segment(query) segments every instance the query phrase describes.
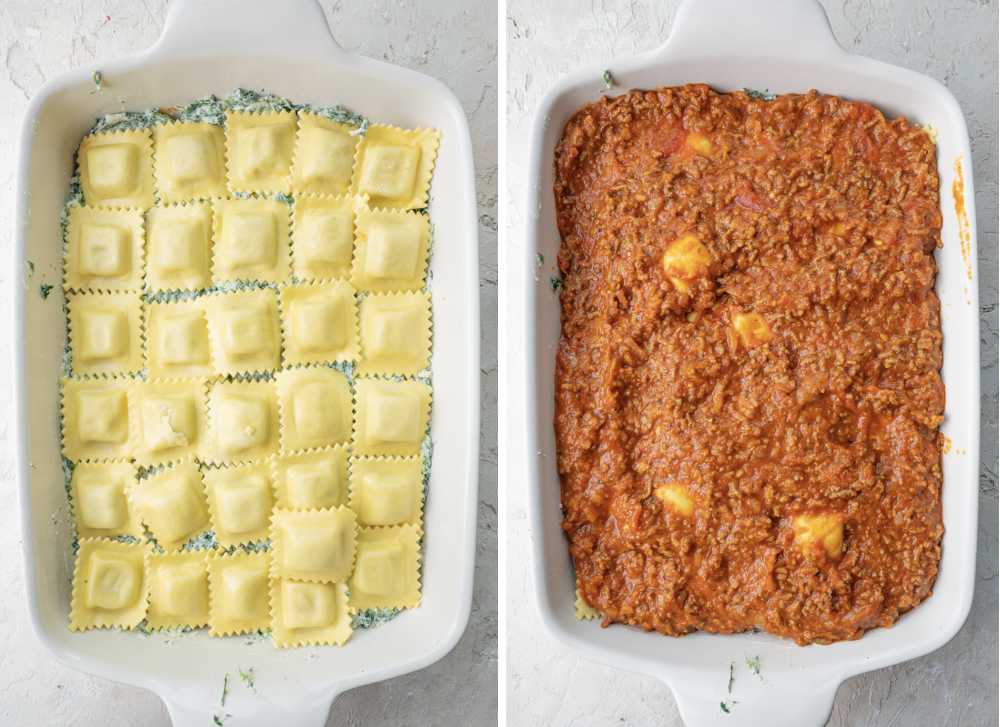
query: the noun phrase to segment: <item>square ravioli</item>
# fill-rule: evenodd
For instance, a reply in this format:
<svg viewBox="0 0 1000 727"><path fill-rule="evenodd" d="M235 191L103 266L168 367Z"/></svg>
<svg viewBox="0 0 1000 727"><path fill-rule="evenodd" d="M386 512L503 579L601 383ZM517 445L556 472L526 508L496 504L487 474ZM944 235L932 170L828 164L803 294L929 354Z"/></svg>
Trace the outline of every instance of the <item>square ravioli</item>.
<svg viewBox="0 0 1000 727"><path fill-rule="evenodd" d="M62 437L63 453L66 458L75 461L119 459L131 456L130 411L129 400L135 384L121 380L84 380L63 378L62 383Z"/></svg>
<svg viewBox="0 0 1000 727"><path fill-rule="evenodd" d="M207 313L214 366L217 373L223 374L265 372L279 368L281 361L281 331L277 299L274 291L268 287L256 290L213 295L203 299Z"/></svg>
<svg viewBox="0 0 1000 727"><path fill-rule="evenodd" d="M277 374L277 386L281 416L281 451L286 452L315 449L350 441L353 418L353 399L347 377L339 371L325 367L286 369Z"/></svg>
<svg viewBox="0 0 1000 727"><path fill-rule="evenodd" d="M374 378L358 378L356 382L356 414L353 447L355 455L388 455L405 456L418 454L428 428L431 399L431 390L427 384L417 381L392 381Z"/></svg>
<svg viewBox="0 0 1000 727"><path fill-rule="evenodd" d="M147 324L146 329L149 376L161 378L191 378L211 375L214 371L211 356L208 321L205 309L205 298L192 301L151 303L147 307Z"/></svg>
<svg viewBox="0 0 1000 727"><path fill-rule="evenodd" d="M226 131L229 178L229 188L231 192L274 192L287 193L291 191L291 172L296 136L296 115L292 112L266 112L260 113L226 112Z"/></svg>
<svg viewBox="0 0 1000 727"><path fill-rule="evenodd" d="M300 111L298 133L296 139L295 154L292 172L292 188L295 194L340 195L349 192L356 151L361 138L353 127L333 121L325 117Z"/></svg>
<svg viewBox="0 0 1000 727"><path fill-rule="evenodd" d="M347 506L313 511L294 511L279 509L274 510L271 526L271 539L273 548L272 577L289 578L312 582L345 582L354 564L356 533L356 515Z"/></svg>
<svg viewBox="0 0 1000 727"><path fill-rule="evenodd" d="M428 129L406 130L391 126L373 125L368 128L358 149L351 190L356 194L368 195L372 206L408 210L427 208L429 188L438 149L439 135L437 131Z"/></svg>
<svg viewBox="0 0 1000 727"><path fill-rule="evenodd" d="M196 628L209 625L209 595L207 561L209 551L198 550L189 552L149 556L148 573L150 585L150 598L146 621L152 629L187 627Z"/></svg>
<svg viewBox="0 0 1000 727"><path fill-rule="evenodd" d="M270 552L252 553L237 553L230 555L211 555L208 560L210 596L209 632L211 636L224 636L252 632L269 628L271 618L268 577Z"/></svg>
<svg viewBox="0 0 1000 727"><path fill-rule="evenodd" d="M109 209L85 206L69 206L64 267L64 287L68 290L141 290L143 286L144 235L143 213L137 210Z"/></svg>
<svg viewBox="0 0 1000 727"><path fill-rule="evenodd" d="M117 207L140 209L151 207L154 202L154 194L151 132L147 129L90 134L81 142L78 153L78 167L81 186L86 204L90 206Z"/></svg>
<svg viewBox="0 0 1000 727"><path fill-rule="evenodd" d="M403 458L376 458L366 457L352 459L350 481L350 505L357 515L360 526L370 527L412 524L420 528L423 505L423 491L422 456Z"/></svg>
<svg viewBox="0 0 1000 727"><path fill-rule="evenodd" d="M351 607L358 610L373 608L412 608L418 606L421 598L420 587L420 551L418 530L413 524L381 528L361 528L358 534L356 565L349 583L350 601Z"/></svg>
<svg viewBox="0 0 1000 727"><path fill-rule="evenodd" d="M283 455L274 461L273 469L277 506L284 509L299 510L310 510L338 507L347 503L348 487L348 451L346 446L339 446L292 455Z"/></svg>
<svg viewBox="0 0 1000 727"><path fill-rule="evenodd" d="M297 581L290 579L271 579L271 600L273 613L272 626L272 638L275 645L282 648L311 645L341 645L347 641L352 632L352 620L348 605L347 585L343 583L313 583Z"/></svg>
<svg viewBox="0 0 1000 727"><path fill-rule="evenodd" d="M360 208L356 212L356 248L352 265L351 282L360 290L380 292L405 291L415 291L423 289L430 245L430 231L428 217L418 213Z"/></svg>
<svg viewBox="0 0 1000 727"><path fill-rule="evenodd" d="M429 293L368 294L360 303L360 327L362 356L358 371L363 374L390 374L413 375L426 368L430 364L431 336L431 302Z"/></svg>
<svg viewBox="0 0 1000 727"><path fill-rule="evenodd" d="M275 199L247 198L215 200L214 207L213 282L238 281L284 282L290 276L290 206Z"/></svg>
<svg viewBox="0 0 1000 727"><path fill-rule="evenodd" d="M135 458L138 463L147 465L174 461L197 454L203 448L207 435L206 388L204 380L184 381L151 381L136 383L132 399L133 407L132 421L137 430L135 437L136 447Z"/></svg>
<svg viewBox="0 0 1000 727"><path fill-rule="evenodd" d="M136 293L80 293L68 295L67 302L69 323L68 330L70 345L72 372L79 375L113 374L134 374L144 368L142 333L143 310L141 297Z"/></svg>
<svg viewBox="0 0 1000 727"><path fill-rule="evenodd" d="M176 122L157 126L154 132L155 142L155 178L160 197L166 204L227 196L225 148L225 134L222 128L211 123Z"/></svg>
<svg viewBox="0 0 1000 727"><path fill-rule="evenodd" d="M112 628L133 629L145 618L147 610L148 584L146 565L149 549L148 545L128 544L110 540L81 538L75 561L71 600L70 631L83 631L95 628Z"/></svg>
<svg viewBox="0 0 1000 727"><path fill-rule="evenodd" d="M141 520L150 531L162 549L168 552L175 551L190 540L208 530L210 526L202 474L197 465L191 461L186 461L164 469L138 483L130 492L132 502Z"/></svg>
<svg viewBox="0 0 1000 727"><path fill-rule="evenodd" d="M338 197L301 196L296 199L293 208L292 251L293 271L296 277L303 280L347 279L350 275L354 246L354 207L359 204L358 199L346 195Z"/></svg>
<svg viewBox="0 0 1000 727"><path fill-rule="evenodd" d="M267 539L271 513L274 500L270 467L266 461L248 465L228 468L210 469L204 474L212 525L218 542L223 548Z"/></svg>
<svg viewBox="0 0 1000 727"><path fill-rule="evenodd" d="M74 466L71 481L71 500L77 533L80 538L97 537L111 537L123 535L142 536L143 530L137 514L129 502L128 492L136 483L137 472L134 465L126 462L88 463L81 462Z"/></svg>
<svg viewBox="0 0 1000 727"><path fill-rule="evenodd" d="M210 384L209 402L210 440L206 458L217 463L231 463L246 462L267 457L277 452L279 443L279 415L276 388L274 382L217 382Z"/></svg>
<svg viewBox="0 0 1000 727"><path fill-rule="evenodd" d="M209 287L211 283L212 209L208 203L191 203L152 208L147 212L148 266L146 281L151 291L191 290Z"/></svg>
<svg viewBox="0 0 1000 727"><path fill-rule="evenodd" d="M348 282L337 281L329 283L301 284L289 286L281 290L281 299L285 338L285 364L302 364L357 360L359 352L357 306L353 287Z"/></svg>

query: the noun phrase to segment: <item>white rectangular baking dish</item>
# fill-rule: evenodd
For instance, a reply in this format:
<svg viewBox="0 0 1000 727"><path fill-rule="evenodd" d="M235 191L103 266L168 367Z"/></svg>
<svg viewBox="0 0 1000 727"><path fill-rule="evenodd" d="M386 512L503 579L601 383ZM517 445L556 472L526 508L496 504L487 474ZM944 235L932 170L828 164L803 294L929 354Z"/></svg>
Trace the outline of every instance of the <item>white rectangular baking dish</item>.
<svg viewBox="0 0 1000 727"><path fill-rule="evenodd" d="M13 269L23 271L31 259L36 272L30 283L15 292L15 361L18 473L29 613L38 636L57 657L78 669L154 690L165 700L175 725L211 725L213 713L232 713L229 725L324 725L332 700L343 690L420 669L451 650L464 630L470 612L475 550L479 431L479 344L477 223L472 152L466 117L456 98L441 82L409 70L346 53L333 41L321 8L315 1L174 0L158 43L138 56L100 65L105 81L102 93L93 93L92 68L78 69L46 84L29 105L21 136ZM98 115L115 111L181 104L208 94L223 95L239 86L267 89L292 99L322 105L342 104L372 119L405 127L430 126L441 130L441 143L431 192L434 247L431 264L434 327L432 375L435 385L431 431L435 446L426 512L422 605L377 628L357 632L345 647L278 650L265 640L248 646L243 638L211 639L203 632L173 639L112 631L72 633L68 630L71 521L67 518L58 433L58 380L65 337L58 275L61 268L59 217L72 172L75 147ZM224 709L219 706L224 673L254 666L258 692L232 688ZM57 286L47 301L40 297L37 285L42 277Z"/></svg>
<svg viewBox="0 0 1000 727"><path fill-rule="evenodd" d="M847 677L926 654L947 642L965 622L973 594L976 539L979 418L979 344L974 211L970 149L964 118L953 96L940 83L914 72L846 53L835 41L823 8L814 0L776 0L765 5L738 0L687 0L678 11L669 40L654 52L610 64L618 94L628 89L702 82L724 91L748 87L782 94L813 89L873 103L890 116L902 115L933 127L937 132L943 225L936 290L942 301L946 417L942 430L955 445L944 457L943 513L946 530L940 571L934 595L891 628L872 631L859 641L804 647L763 634L727 636L699 633L676 639L621 626L602 629L595 623L574 620L574 579L563 532L553 426L553 371L559 332L559 304L545 276L535 276L537 254L553 262L560 247L553 202L553 152L567 120L577 109L603 93L602 73L608 66L587 68L563 78L543 99L534 120L527 179L525 246L519 272L525 282L525 370L520 395L526 413L524 446L534 584L542 619L553 636L585 655L622 668L658 676L671 687L688 726L804 727L826 723L838 685ZM952 189L956 160L961 160L970 243L963 255ZM759 654L765 679L739 679L732 695L727 692L729 664ZM720 701L738 700L726 714Z"/></svg>

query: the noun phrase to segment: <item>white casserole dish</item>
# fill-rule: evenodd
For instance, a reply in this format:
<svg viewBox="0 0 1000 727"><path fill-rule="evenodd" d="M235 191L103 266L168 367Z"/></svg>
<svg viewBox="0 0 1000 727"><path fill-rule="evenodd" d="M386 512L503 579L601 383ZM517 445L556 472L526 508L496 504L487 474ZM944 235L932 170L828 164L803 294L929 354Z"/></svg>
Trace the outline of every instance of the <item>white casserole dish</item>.
<svg viewBox="0 0 1000 727"><path fill-rule="evenodd" d="M549 91L535 114L528 166L525 245L519 272L525 282L525 371L519 392L526 414L524 428L534 586L543 623L558 640L587 656L621 668L657 676L671 688L689 727L728 726L804 727L826 723L838 685L850 676L924 655L949 641L966 619L973 594L976 541L979 417L979 342L972 164L965 121L955 99L940 83L914 72L846 53L834 39L825 12L816 0L776 0L766 5L738 0L687 0L678 11L670 37L662 47L644 55L571 73ZM578 622L574 616L574 581L566 540L561 529L560 491L555 459L553 373L560 326L559 298L551 292L547 276L535 276L537 254L553 262L560 248L553 199L553 152L567 120L576 110L603 93L602 72L610 67L619 94L629 89L702 82L722 91L750 88L782 93L812 90L870 102L890 116L902 115L933 127L937 133L943 227L936 290L941 299L947 403L943 432L955 445L944 457L943 517L946 528L941 565L934 595L889 629L876 629L859 641L804 647L762 633L727 636L699 633L676 639L623 626L600 629L596 622ZM961 159L970 241L963 256L952 189L955 159ZM750 676L743 666L745 658L760 655L763 680ZM740 675L731 694L726 691L731 661ZM719 702L733 702L727 714Z"/></svg>
<svg viewBox="0 0 1000 727"><path fill-rule="evenodd" d="M420 669L445 655L463 634L471 608L477 504L479 419L479 342L477 225L472 151L466 117L455 96L440 82L415 72L344 52L333 40L321 8L314 0L248 3L241 0L174 0L158 43L134 57L100 65L106 90L95 95L91 76L96 67L78 69L46 84L29 105L21 135L13 270L24 271L31 260L37 273L15 292L15 390L19 490L29 612L38 637L61 661L81 670L154 690L164 699L175 725L210 725L214 714L231 713L227 725L324 725L333 699L344 690ZM357 631L345 647L278 650L267 639L248 645L243 638L210 639L206 631L175 638L108 631L72 633L68 630L71 520L67 515L58 430L58 383L65 333L60 286L61 255L59 216L68 188L76 146L98 115L125 109L182 104L208 94L223 95L239 87L266 89L300 102L344 105L378 122L439 128L441 143L431 191L434 246L431 264L434 328L432 373L435 384L431 432L435 447L426 511L422 605L377 628ZM237 687L236 668L255 668L257 693ZM233 685L224 708L220 706L223 677L229 671ZM37 286L42 279L56 285L49 300L42 300Z"/></svg>

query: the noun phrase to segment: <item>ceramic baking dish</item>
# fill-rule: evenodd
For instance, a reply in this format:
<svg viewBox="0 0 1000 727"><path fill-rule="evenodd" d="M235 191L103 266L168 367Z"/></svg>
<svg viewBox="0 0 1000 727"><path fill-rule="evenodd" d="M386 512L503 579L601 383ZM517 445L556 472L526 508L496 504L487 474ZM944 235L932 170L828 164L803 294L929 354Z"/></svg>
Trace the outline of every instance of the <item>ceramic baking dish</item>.
<svg viewBox="0 0 1000 727"><path fill-rule="evenodd" d="M463 632L470 612L475 548L479 419L479 346L477 227L472 150L466 118L456 98L442 83L421 74L344 52L331 37L323 12L314 0L251 3L240 0L174 0L158 43L138 56L101 65L105 90L93 94L92 68L79 69L46 84L30 104L23 124L17 191L15 270L22 271L31 260L36 273L15 295L15 363L18 473L29 612L37 635L58 658L78 669L154 690L165 700L175 725L211 725L214 713L231 713L227 725L322 725L338 692L422 668L447 654ZM278 650L267 639L248 645L244 638L210 639L204 631L178 638L111 631L72 633L68 630L71 528L60 466L57 386L64 343L59 218L72 171L75 147L99 114L183 103L208 94L223 95L238 87L262 88L301 102L344 105L375 120L410 127L436 127L442 135L432 188L434 248L431 265L434 326L433 378L435 385L431 431L435 446L426 512L422 605L377 628L357 631L345 647ZM254 666L258 694L233 686L223 710L219 704L224 673ZM44 280L57 286L48 300L41 299L38 284Z"/></svg>
<svg viewBox="0 0 1000 727"><path fill-rule="evenodd" d="M559 331L559 304L545 275L534 275L538 253L554 262L560 241L555 222L553 191L553 150L571 113L603 92L602 72L609 66L594 66L565 77L546 95L535 117L528 170L526 243L521 272L526 283L526 372L520 392L527 415L525 423L527 461L534 585L543 622L558 639L587 656L626 669L656 675L671 687L688 726L805 727L824 724L839 684L849 676L911 659L940 647L959 630L969 611L973 592L976 539L979 417L979 346L975 239L971 160L966 125L955 99L942 85L920 74L844 52L834 39L825 12L815 0L777 0L762 6L742 0L687 0L678 11L669 40L654 52L610 64L618 94L628 89L705 82L720 90L750 88L780 93L818 90L872 103L891 116L902 115L933 127L937 132L943 225L936 290L942 302L946 415L943 431L955 445L944 458L943 512L946 530L941 565L934 595L891 628L874 630L859 641L804 647L763 634L725 636L700 633L674 639L621 626L602 629L594 622L577 622L574 617L574 581L561 519L553 424L553 370ZM956 159L962 164L965 186L960 196L968 216L968 241L964 254L952 192ZM732 695L726 691L731 661L741 670L745 657L760 655L763 678L737 678ZM725 713L719 702L738 701Z"/></svg>

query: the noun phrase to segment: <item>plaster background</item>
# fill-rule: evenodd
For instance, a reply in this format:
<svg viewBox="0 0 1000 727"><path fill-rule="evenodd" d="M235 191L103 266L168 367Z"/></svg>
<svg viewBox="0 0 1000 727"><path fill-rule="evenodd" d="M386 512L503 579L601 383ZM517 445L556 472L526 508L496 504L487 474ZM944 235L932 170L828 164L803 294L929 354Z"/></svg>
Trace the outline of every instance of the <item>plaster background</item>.
<svg viewBox="0 0 1000 727"><path fill-rule="evenodd" d="M997 431L997 228L997 131L998 87L997 4L995 0L823 0L837 38L848 50L922 72L944 82L958 99L968 122L972 143L978 229L982 378L982 423L977 588L972 611L963 629L948 645L924 658L850 679L839 689L829 726L978 727L997 724L997 518L998 514ZM522 597L529 589L526 497L520 476L513 476L508 488L507 529L508 716L511 727L620 724L683 727L669 688L653 678L620 671L578 657L546 635L531 598ZM514 249L524 222L523 183L532 113L548 88L563 74L580 66L652 50L666 39L680 0L508 0L506 27L509 60L507 70L508 203L506 212L505 272L516 268ZM511 306L519 305L517 291L522 283L511 272L504 282ZM505 327L507 349L519 350L520 332ZM548 280L550 262L541 277ZM508 421L520 421L512 412Z"/></svg>
<svg viewBox="0 0 1000 727"><path fill-rule="evenodd" d="M334 704L329 725L363 725L496 724L497 626L496 388L497 384L496 312L497 270L496 260L497 12L493 0L477 0L458 9L446 0L372 0L363 3L320 0L337 40L348 50L412 68L444 80L458 96L470 120L476 164L480 228L482 335L482 418L477 561L472 612L467 631L455 650L441 661L419 672L344 693ZM159 35L168 2L162 0L5 0L0 3L0 224L0 260L10 260L16 144L27 101L47 79L80 65L131 54L150 46ZM44 724L113 727L121 725L166 726L170 722L160 699L149 691L105 681L65 668L46 652L33 636L25 607L10 418L0 416L0 583L0 724L18 727ZM11 381L10 300L0 302L0 381ZM0 263L0 290L10 291L23 282L23 271ZM12 391L0 386L0 413L12 409ZM243 688L233 673L230 687Z"/></svg>

